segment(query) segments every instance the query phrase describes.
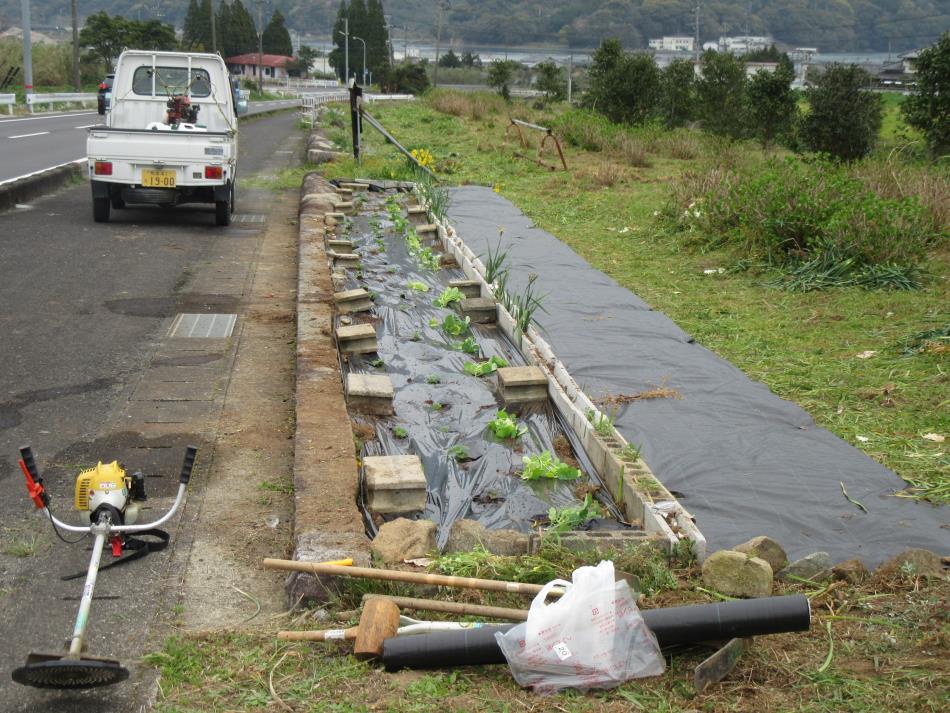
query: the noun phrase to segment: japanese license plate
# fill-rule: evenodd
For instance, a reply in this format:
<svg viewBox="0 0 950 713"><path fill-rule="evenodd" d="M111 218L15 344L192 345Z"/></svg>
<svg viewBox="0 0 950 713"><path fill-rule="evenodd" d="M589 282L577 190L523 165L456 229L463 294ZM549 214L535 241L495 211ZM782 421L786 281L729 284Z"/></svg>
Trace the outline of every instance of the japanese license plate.
<svg viewBox="0 0 950 713"><path fill-rule="evenodd" d="M143 169L141 183L143 187L168 188L176 188L176 172L172 170Z"/></svg>

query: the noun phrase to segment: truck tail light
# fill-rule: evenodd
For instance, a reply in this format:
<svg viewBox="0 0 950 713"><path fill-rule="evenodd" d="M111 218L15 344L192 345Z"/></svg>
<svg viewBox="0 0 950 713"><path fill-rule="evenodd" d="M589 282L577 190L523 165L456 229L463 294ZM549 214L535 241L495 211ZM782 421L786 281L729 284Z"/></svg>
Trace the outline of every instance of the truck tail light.
<svg viewBox="0 0 950 713"><path fill-rule="evenodd" d="M223 168L220 166L206 166L204 170L204 175L206 179L221 179L223 176Z"/></svg>
<svg viewBox="0 0 950 713"><path fill-rule="evenodd" d="M104 161L96 161L94 164L94 174L99 175L112 176L112 163Z"/></svg>

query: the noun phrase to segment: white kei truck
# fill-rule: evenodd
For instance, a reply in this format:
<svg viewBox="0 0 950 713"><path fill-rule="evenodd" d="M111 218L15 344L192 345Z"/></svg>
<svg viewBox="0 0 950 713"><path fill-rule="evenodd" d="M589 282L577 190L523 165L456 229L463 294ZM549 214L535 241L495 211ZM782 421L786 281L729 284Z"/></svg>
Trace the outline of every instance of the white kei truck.
<svg viewBox="0 0 950 713"><path fill-rule="evenodd" d="M111 209L122 209L128 204L148 204L168 207L191 202L214 203L216 225L229 226L234 208L234 193L238 148L237 114L246 112L246 102L238 101L224 60L217 54L127 50L120 55L116 66L111 105L104 124L88 129L87 148L88 172L92 187L93 215L95 222L109 222Z"/></svg>

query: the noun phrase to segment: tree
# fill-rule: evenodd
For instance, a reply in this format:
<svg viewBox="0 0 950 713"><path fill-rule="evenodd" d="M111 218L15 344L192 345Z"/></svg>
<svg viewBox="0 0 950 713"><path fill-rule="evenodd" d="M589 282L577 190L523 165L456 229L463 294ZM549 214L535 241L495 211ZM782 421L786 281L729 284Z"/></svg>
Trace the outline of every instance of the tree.
<svg viewBox="0 0 950 713"><path fill-rule="evenodd" d="M89 16L79 36L80 45L87 49L87 57L104 65L106 71L110 71L122 50L128 47L139 49L172 50L179 48L173 27L155 20L143 21L127 20L121 17L111 17L103 11Z"/></svg>
<svg viewBox="0 0 950 713"><path fill-rule="evenodd" d="M439 58L438 65L445 68L457 68L462 66L462 63L460 59L451 48Z"/></svg>
<svg viewBox="0 0 950 713"><path fill-rule="evenodd" d="M623 51L618 40L604 40L593 55L589 72L590 86L584 101L586 105L597 110L615 122L640 124L646 121L655 113L660 97L660 74L652 57L642 54L630 55Z"/></svg>
<svg viewBox="0 0 950 713"><path fill-rule="evenodd" d="M557 65L553 60L546 60L535 65L536 76L536 87L539 91L543 92L547 100L556 101L563 101L566 97L566 81L563 69Z"/></svg>
<svg viewBox="0 0 950 713"><path fill-rule="evenodd" d="M369 71L378 77L390 65L390 38L382 0L366 0L366 26L363 36L367 44L367 66Z"/></svg>
<svg viewBox="0 0 950 713"><path fill-rule="evenodd" d="M674 60L661 72L661 97L659 105L659 113L667 127L672 128L684 125L693 118L696 108L696 80L693 62L686 60Z"/></svg>
<svg viewBox="0 0 950 713"><path fill-rule="evenodd" d="M292 56L293 52L292 42L288 31L285 25L285 19L279 9L276 9L263 32L262 39L263 53Z"/></svg>
<svg viewBox="0 0 950 713"><path fill-rule="evenodd" d="M854 65L831 64L813 86L805 91L810 108L801 123L801 133L805 146L814 151L827 153L834 157L848 161L864 157L873 147L882 124L882 106L880 96L867 89L870 77L864 70Z"/></svg>
<svg viewBox="0 0 950 713"><path fill-rule="evenodd" d="M797 113L796 97L790 86L794 78L794 71L790 62L781 62L774 72L763 70L756 73L748 82L747 92L749 128L754 135L761 140L763 147L767 148L777 139L787 136L792 130Z"/></svg>
<svg viewBox="0 0 950 713"><path fill-rule="evenodd" d="M934 45L920 52L916 65L916 90L902 105L902 111L908 123L924 133L932 156L936 158L950 154L950 32L945 32Z"/></svg>
<svg viewBox="0 0 950 713"><path fill-rule="evenodd" d="M698 107L698 114L704 129L713 133L734 138L740 138L744 135L746 126L746 75L743 62L729 53L722 53L710 50L705 52L702 57L702 75L696 84Z"/></svg>
<svg viewBox="0 0 950 713"><path fill-rule="evenodd" d="M481 68L483 63L478 53L473 54L471 51L466 51L462 56L460 60L463 67L470 68Z"/></svg>
<svg viewBox="0 0 950 713"><path fill-rule="evenodd" d="M199 43L197 35L197 29L200 23L199 17L200 13L200 9L197 0L190 0L183 24L182 45L183 49L190 50L197 48Z"/></svg>
<svg viewBox="0 0 950 713"><path fill-rule="evenodd" d="M220 22L218 26L222 34L230 43L230 53L224 56L233 56L257 51L258 45L257 28L253 17L241 0L235 0L229 7L227 17L229 25L227 26Z"/></svg>
<svg viewBox="0 0 950 713"><path fill-rule="evenodd" d="M380 76L380 85L383 93L403 93L420 94L429 88L429 78L423 63L404 61L392 66L387 66Z"/></svg>
<svg viewBox="0 0 950 713"><path fill-rule="evenodd" d="M340 80L347 84L349 78L346 75L347 60L345 54L345 38L344 34L349 10L346 0L341 0L332 32L332 40L335 46L328 56L329 65L333 67ZM351 53L349 65L353 68L352 53Z"/></svg>
<svg viewBox="0 0 950 713"><path fill-rule="evenodd" d="M498 92L506 101L510 100L510 85L513 79L515 70L518 66L518 63L512 60L494 60L490 66L487 80L489 86L495 88Z"/></svg>

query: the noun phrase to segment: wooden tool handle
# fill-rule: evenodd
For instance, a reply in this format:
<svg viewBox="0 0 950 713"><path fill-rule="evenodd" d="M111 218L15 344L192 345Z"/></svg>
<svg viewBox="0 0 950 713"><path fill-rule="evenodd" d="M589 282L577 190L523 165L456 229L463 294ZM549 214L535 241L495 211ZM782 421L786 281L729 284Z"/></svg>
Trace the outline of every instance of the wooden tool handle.
<svg viewBox="0 0 950 713"><path fill-rule="evenodd" d="M542 585L423 573L360 567L345 567L300 561L265 558L263 564L265 568L325 575L395 581L450 587L463 588L534 595L541 591ZM551 591L551 596L561 596L564 590L556 588Z"/></svg>
<svg viewBox="0 0 950 713"><path fill-rule="evenodd" d="M279 640L298 641L318 641L341 640L352 640L357 638L358 631L358 627L352 627L347 629L318 630L314 631L279 631L277 635Z"/></svg>
<svg viewBox="0 0 950 713"><path fill-rule="evenodd" d="M527 619L528 611L501 607L472 604L461 602L446 601L397 596L373 594L364 594L363 599L364 603L371 598L385 598L401 608L428 611L435 611L515 621L523 621Z"/></svg>

